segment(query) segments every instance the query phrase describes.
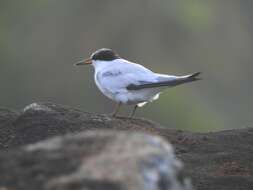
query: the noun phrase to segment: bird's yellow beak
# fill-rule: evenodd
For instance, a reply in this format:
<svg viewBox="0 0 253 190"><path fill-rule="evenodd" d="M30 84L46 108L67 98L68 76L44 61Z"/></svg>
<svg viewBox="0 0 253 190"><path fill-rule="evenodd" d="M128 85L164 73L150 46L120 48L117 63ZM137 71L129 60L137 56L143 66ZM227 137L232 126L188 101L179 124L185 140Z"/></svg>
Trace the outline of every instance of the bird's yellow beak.
<svg viewBox="0 0 253 190"><path fill-rule="evenodd" d="M92 60L90 58L88 59L87 59L80 61L74 64L77 66L84 65L92 64Z"/></svg>

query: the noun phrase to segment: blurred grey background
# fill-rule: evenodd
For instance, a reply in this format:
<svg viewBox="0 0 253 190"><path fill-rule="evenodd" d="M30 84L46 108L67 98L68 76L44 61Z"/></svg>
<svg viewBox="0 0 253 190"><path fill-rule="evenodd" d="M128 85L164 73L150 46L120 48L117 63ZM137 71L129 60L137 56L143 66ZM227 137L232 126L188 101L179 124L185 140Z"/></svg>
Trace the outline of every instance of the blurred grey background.
<svg viewBox="0 0 253 190"><path fill-rule="evenodd" d="M203 81L168 89L159 100L137 111L137 116L152 119L165 126L194 131L211 131L232 128L248 127L253 125L252 77L253 61L253 1L249 0L205 0L168 0L164 1L158 0L124 0L77 0L73 1L67 0L1 0L0 5L0 107L19 109L35 101L47 101L72 106L85 111L101 113L108 113L112 111L114 104L100 93L94 84L92 67L74 67L73 63L83 58L89 57L94 50L104 47L112 48L123 57L146 66L157 72L172 74L185 74L198 71L203 72ZM131 109L125 106L120 113L125 114Z"/></svg>

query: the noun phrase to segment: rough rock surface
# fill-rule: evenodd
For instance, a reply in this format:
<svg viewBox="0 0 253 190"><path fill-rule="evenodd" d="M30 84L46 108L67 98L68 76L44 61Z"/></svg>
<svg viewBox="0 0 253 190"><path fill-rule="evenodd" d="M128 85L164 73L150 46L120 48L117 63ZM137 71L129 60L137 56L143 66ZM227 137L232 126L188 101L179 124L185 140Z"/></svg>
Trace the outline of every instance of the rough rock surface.
<svg viewBox="0 0 253 190"><path fill-rule="evenodd" d="M36 103L27 107L20 113L2 109L0 112L0 149L2 149L0 156L2 160L18 161L13 157L23 159L22 165L24 170L20 171L15 167L11 167L11 163L7 162L0 161L1 168L8 163L9 164L8 172L0 169L0 184L7 181L5 179L13 179L17 184L21 174L33 164L36 165L40 159L43 159L45 165L39 165L32 170L34 174L44 168L46 176L54 175L54 170L46 170L46 168L58 168L58 172L64 175L70 171L70 168L76 166L75 159L68 162L63 161L65 155L67 161L68 156L73 157L67 150L62 152L63 160L58 162L47 162L47 157L43 157L42 151L36 151L36 153L28 153L24 156L20 146L40 141L56 135L61 135L69 133L78 133L81 131L88 131L113 129L131 132L143 132L162 136L174 145L177 156L184 162L185 170L185 174L191 177L194 188L198 190L231 190L253 190L253 128L249 128L233 130L202 134L185 132L169 128L163 128L159 124L143 119L137 119L119 118L115 119L105 115L100 115L83 112L75 109L48 103ZM89 180L82 183L90 184L93 189L100 189L107 181L101 182L101 184ZM120 188L118 183L109 184L113 189ZM86 153L92 155L92 142ZM34 162L30 161L30 156L34 156ZM29 178L29 176L21 178L24 180ZM74 149L78 147L67 145ZM99 155L96 161L102 164L99 160ZM59 167L65 162L65 167ZM57 153L50 155L52 156L57 155Z"/></svg>
<svg viewBox="0 0 253 190"><path fill-rule="evenodd" d="M29 145L19 149L10 151L5 154L0 154L0 163L5 163L0 165L0 187L8 189L30 190L79 190L83 189L92 190L96 189L107 190L187 190L192 189L186 178L184 181L180 176L181 164L175 157L172 147L164 140L159 137L143 134L130 132L102 131L104 130L96 131L83 132L77 135L70 135L58 137Z"/></svg>

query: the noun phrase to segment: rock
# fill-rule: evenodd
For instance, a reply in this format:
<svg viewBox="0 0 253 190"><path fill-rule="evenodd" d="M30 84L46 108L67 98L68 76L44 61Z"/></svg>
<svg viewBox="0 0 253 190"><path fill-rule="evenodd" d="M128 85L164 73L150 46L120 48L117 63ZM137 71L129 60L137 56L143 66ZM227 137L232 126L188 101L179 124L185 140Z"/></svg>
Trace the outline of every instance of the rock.
<svg viewBox="0 0 253 190"><path fill-rule="evenodd" d="M9 144L11 144L12 141L14 137L15 133L16 126L13 125L13 122L18 118L19 114L20 113L12 111L5 109L0 109L0 149L3 148L8 148Z"/></svg>
<svg viewBox="0 0 253 190"><path fill-rule="evenodd" d="M222 190L248 190L253 189L253 161L252 163L253 155L253 128L246 128L244 129L238 129L202 134L191 134L183 137L183 140L174 143L178 157L184 162L185 166L186 175L191 176L194 187L198 190L213 190L217 189Z"/></svg>
<svg viewBox="0 0 253 190"><path fill-rule="evenodd" d="M93 114L64 106L57 105L50 103L34 103L24 108L25 109L13 117L9 117L9 119L4 119L10 123L11 123L11 128L4 123L0 123L0 130L7 128L10 129L4 133L4 136L12 137L8 141L4 141L0 138L0 149L13 148L19 146L36 142L57 135L61 135L69 133L78 133L85 130L110 129L138 131L143 131L148 132L152 134L166 134L171 135L177 131L173 130L168 133L168 130L163 128L158 124L148 120L140 119L118 118L113 118L106 115L97 114ZM5 112L1 113L0 111L0 115L5 114Z"/></svg>
<svg viewBox="0 0 253 190"><path fill-rule="evenodd" d="M0 110L0 148L3 154L13 148L19 149L20 145L25 145L47 139L49 137L71 133L80 133L81 131L108 130L115 130L133 132L143 132L147 134L163 136L162 137L173 144L176 154L184 163L185 169L184 174L191 177L194 188L198 190L231 190L253 190L253 166L252 162L253 156L253 128L237 129L203 134L177 130L163 127L156 123L144 119L112 118L106 115L92 114L64 106L57 105L49 103L36 103L28 106L20 113L4 110Z"/></svg>
<svg viewBox="0 0 253 190"><path fill-rule="evenodd" d="M0 187L8 189L31 190L79 190L83 189L88 190L176 190L190 190L191 186L188 180L180 177L181 163L176 159L171 145L159 137L139 133L129 132L105 131L102 130L98 131L91 131L85 132L75 135L70 135L58 137L33 144L14 150L10 151L0 155L0 180L1 178Z"/></svg>

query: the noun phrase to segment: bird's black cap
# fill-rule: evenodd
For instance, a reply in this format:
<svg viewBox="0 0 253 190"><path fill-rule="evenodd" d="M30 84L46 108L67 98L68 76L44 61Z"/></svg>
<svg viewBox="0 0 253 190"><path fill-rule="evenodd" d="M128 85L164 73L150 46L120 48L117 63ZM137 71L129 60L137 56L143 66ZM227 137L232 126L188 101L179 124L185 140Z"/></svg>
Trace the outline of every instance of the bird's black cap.
<svg viewBox="0 0 253 190"><path fill-rule="evenodd" d="M113 60L118 59L120 58L118 54L116 54L113 50L105 48L101 48L103 49L100 49L95 52L91 55L91 59L94 60L108 61L112 61Z"/></svg>

